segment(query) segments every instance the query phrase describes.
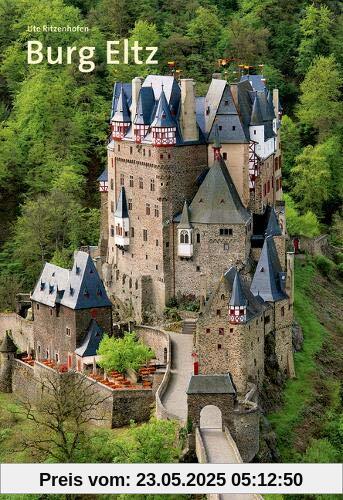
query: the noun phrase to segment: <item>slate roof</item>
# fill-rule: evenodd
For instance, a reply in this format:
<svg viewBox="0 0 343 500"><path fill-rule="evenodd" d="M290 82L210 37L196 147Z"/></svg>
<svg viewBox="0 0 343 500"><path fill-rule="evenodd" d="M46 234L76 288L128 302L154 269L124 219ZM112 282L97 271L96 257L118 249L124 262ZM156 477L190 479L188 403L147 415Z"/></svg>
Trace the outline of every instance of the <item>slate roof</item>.
<svg viewBox="0 0 343 500"><path fill-rule="evenodd" d="M130 114L129 107L126 96L123 89L122 87L116 104L116 108L114 113L112 117L112 121L117 122L122 122L127 123L131 122L131 118Z"/></svg>
<svg viewBox="0 0 343 500"><path fill-rule="evenodd" d="M160 128L167 127L176 127L176 124L172 116L164 91L162 89L159 99L154 115L153 120L150 127L156 127Z"/></svg>
<svg viewBox="0 0 343 500"><path fill-rule="evenodd" d="M134 118L134 123L142 125L149 125L152 120L153 111L155 106L155 102L154 93L152 87L142 87L140 90L137 106L136 116Z"/></svg>
<svg viewBox="0 0 343 500"><path fill-rule="evenodd" d="M122 89L124 93L129 107L131 106L132 96L132 85L133 84L129 83L116 82L114 85L113 90L111 113L110 119L112 118L116 110L119 96L121 92Z"/></svg>
<svg viewBox="0 0 343 500"><path fill-rule="evenodd" d="M263 75L242 75L240 81L248 81L254 90L261 91L263 91L265 87L265 81Z"/></svg>
<svg viewBox="0 0 343 500"><path fill-rule="evenodd" d="M5 353L15 353L17 350L17 348L7 331L6 330L5 336L1 342L0 343L0 352Z"/></svg>
<svg viewBox="0 0 343 500"><path fill-rule="evenodd" d="M263 125L263 118L259 99L256 95L253 104L251 116L250 125L253 125L258 126Z"/></svg>
<svg viewBox="0 0 343 500"><path fill-rule="evenodd" d="M190 229L191 227L189 220L188 205L186 200L184 203L183 209L178 227L178 229Z"/></svg>
<svg viewBox="0 0 343 500"><path fill-rule="evenodd" d="M193 375L190 380L188 388L186 392L188 394L229 394L236 395L236 390L231 379L231 375L228 373L221 375Z"/></svg>
<svg viewBox="0 0 343 500"><path fill-rule="evenodd" d="M108 180L108 170L106 167L105 169L100 175L97 179L97 181L102 182L107 182Z"/></svg>
<svg viewBox="0 0 343 500"><path fill-rule="evenodd" d="M115 217L122 218L128 218L129 216L128 211L128 207L125 189L124 185L123 187L122 185L119 195L115 213Z"/></svg>
<svg viewBox="0 0 343 500"><path fill-rule="evenodd" d="M75 351L76 354L81 357L96 356L99 345L104 335L104 331L100 325L99 325L95 319L92 319L87 329L86 334L83 340L80 345Z"/></svg>
<svg viewBox="0 0 343 500"><path fill-rule="evenodd" d="M74 261L72 269L70 270L48 263L46 263L39 279L31 296L31 300L53 307L60 304L75 310L80 309L103 307L110 307L112 304L108 298L103 284L92 260L89 254L78 250L74 255Z"/></svg>
<svg viewBox="0 0 343 500"><path fill-rule="evenodd" d="M280 227L274 207L269 207L269 217L267 226L265 232L266 236L278 236L282 235L282 231Z"/></svg>
<svg viewBox="0 0 343 500"><path fill-rule="evenodd" d="M282 270L277 253L274 241L272 236L266 236L261 253L251 285L251 291L255 296L260 295L264 301L273 302L287 298L287 296L284 290L285 287L286 275Z"/></svg>
<svg viewBox="0 0 343 500"><path fill-rule="evenodd" d="M264 310L266 306L265 306L262 298L258 296L256 298L251 291L249 282L244 278L242 277L234 266L233 266L225 272L223 277L225 289L227 294L230 298L229 303L231 305L246 305L247 309L247 319L248 321L257 315L261 315ZM234 290L235 282L237 274L239 279L240 285L240 290ZM231 304L231 300L232 294L236 294L233 302L242 302L242 304Z"/></svg>
<svg viewBox="0 0 343 500"><path fill-rule="evenodd" d="M235 276L234 279L232 286L231 296L229 301L229 305L232 306L247 306L248 301L246 296L243 290L242 284L239 272L236 270Z"/></svg>
<svg viewBox="0 0 343 500"><path fill-rule="evenodd" d="M223 159L220 157L219 161L216 158L213 164L199 188L189 208L189 213L190 223L236 224L244 224L250 219L250 215L243 205Z"/></svg>

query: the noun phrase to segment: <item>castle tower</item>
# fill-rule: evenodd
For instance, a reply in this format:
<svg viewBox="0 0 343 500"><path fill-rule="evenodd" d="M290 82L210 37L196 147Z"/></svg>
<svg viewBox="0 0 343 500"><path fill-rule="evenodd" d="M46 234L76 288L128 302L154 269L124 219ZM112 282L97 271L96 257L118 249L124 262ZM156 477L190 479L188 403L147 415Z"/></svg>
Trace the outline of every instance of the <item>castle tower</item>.
<svg viewBox="0 0 343 500"><path fill-rule="evenodd" d="M178 256L181 257L188 258L192 257L193 253L193 230L189 221L188 206L186 201L185 201L179 225L178 226Z"/></svg>
<svg viewBox="0 0 343 500"><path fill-rule="evenodd" d="M130 240L129 233L130 227L128 209L126 194L124 185L122 186L120 192L116 209L115 216L115 244L120 248L124 249L128 247Z"/></svg>
<svg viewBox="0 0 343 500"><path fill-rule="evenodd" d="M243 292L242 285L239 273L236 271L235 277L233 282L232 291L229 303L229 320L231 324L245 323L247 319L247 301L246 297Z"/></svg>
<svg viewBox="0 0 343 500"><path fill-rule="evenodd" d="M151 124L152 136L152 144L156 146L172 146L176 144L176 125L172 117L171 113L163 88L158 102L158 103L154 118Z"/></svg>
<svg viewBox="0 0 343 500"><path fill-rule="evenodd" d="M131 125L131 119L128 105L126 97L122 88L119 96L116 110L112 118L111 122L113 133L113 138L118 140L119 139L123 139Z"/></svg>
<svg viewBox="0 0 343 500"><path fill-rule="evenodd" d="M12 339L7 331L6 332L5 336L0 345L0 391L3 392L8 393L12 392L12 378L13 362L17 349Z"/></svg>

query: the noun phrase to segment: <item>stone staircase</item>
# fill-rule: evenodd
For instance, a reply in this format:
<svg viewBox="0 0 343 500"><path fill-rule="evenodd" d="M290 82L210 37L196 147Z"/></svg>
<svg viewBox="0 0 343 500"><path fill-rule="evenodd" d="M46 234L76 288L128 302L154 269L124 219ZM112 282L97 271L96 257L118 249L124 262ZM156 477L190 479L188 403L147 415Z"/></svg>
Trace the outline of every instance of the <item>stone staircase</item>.
<svg viewBox="0 0 343 500"><path fill-rule="evenodd" d="M186 319L183 321L182 330L182 334L192 335L195 333L196 329L196 325L197 321L193 319Z"/></svg>

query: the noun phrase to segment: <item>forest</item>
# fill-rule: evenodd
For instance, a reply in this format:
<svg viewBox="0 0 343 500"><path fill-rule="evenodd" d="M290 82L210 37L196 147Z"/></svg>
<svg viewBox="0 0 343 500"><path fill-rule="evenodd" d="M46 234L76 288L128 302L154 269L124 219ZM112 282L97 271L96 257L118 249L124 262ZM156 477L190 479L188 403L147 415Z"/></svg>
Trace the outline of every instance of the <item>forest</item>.
<svg viewBox="0 0 343 500"><path fill-rule="evenodd" d="M282 139L284 187L290 235L312 236L328 232L332 245L341 246L343 241L342 198L342 102L343 24L342 3L338 0L142 0L0 0L0 213L0 302L2 310L11 309L16 292L31 290L45 260L64 266L69 264L73 251L81 245L97 244L99 228L99 197L96 180L105 165L109 113L114 82L152 73L169 74L168 61L175 61L179 76L195 78L198 95L204 95L214 72L221 72L230 82L239 77L238 64L251 66L251 71L263 72L269 86L279 88L283 109ZM77 65L48 65L45 61L38 65L27 65L27 42L32 39L39 40L46 47L95 45L95 70L89 73L80 72ZM158 46L158 65L106 64L106 40L138 40L142 46ZM88 26L90 32L30 33L27 27L47 25L60 26ZM221 58L232 60L224 67L217 64Z"/></svg>

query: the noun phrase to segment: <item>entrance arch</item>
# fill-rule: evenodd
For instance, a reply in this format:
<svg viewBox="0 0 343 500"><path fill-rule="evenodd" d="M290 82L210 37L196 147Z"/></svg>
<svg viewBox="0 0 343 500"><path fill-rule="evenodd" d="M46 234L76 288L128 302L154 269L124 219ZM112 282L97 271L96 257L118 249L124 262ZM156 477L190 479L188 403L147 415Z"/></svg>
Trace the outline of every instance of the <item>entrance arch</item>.
<svg viewBox="0 0 343 500"><path fill-rule="evenodd" d="M203 407L200 413L200 429L210 428L213 429L218 429L223 430L222 412L217 406L213 405L207 405Z"/></svg>

